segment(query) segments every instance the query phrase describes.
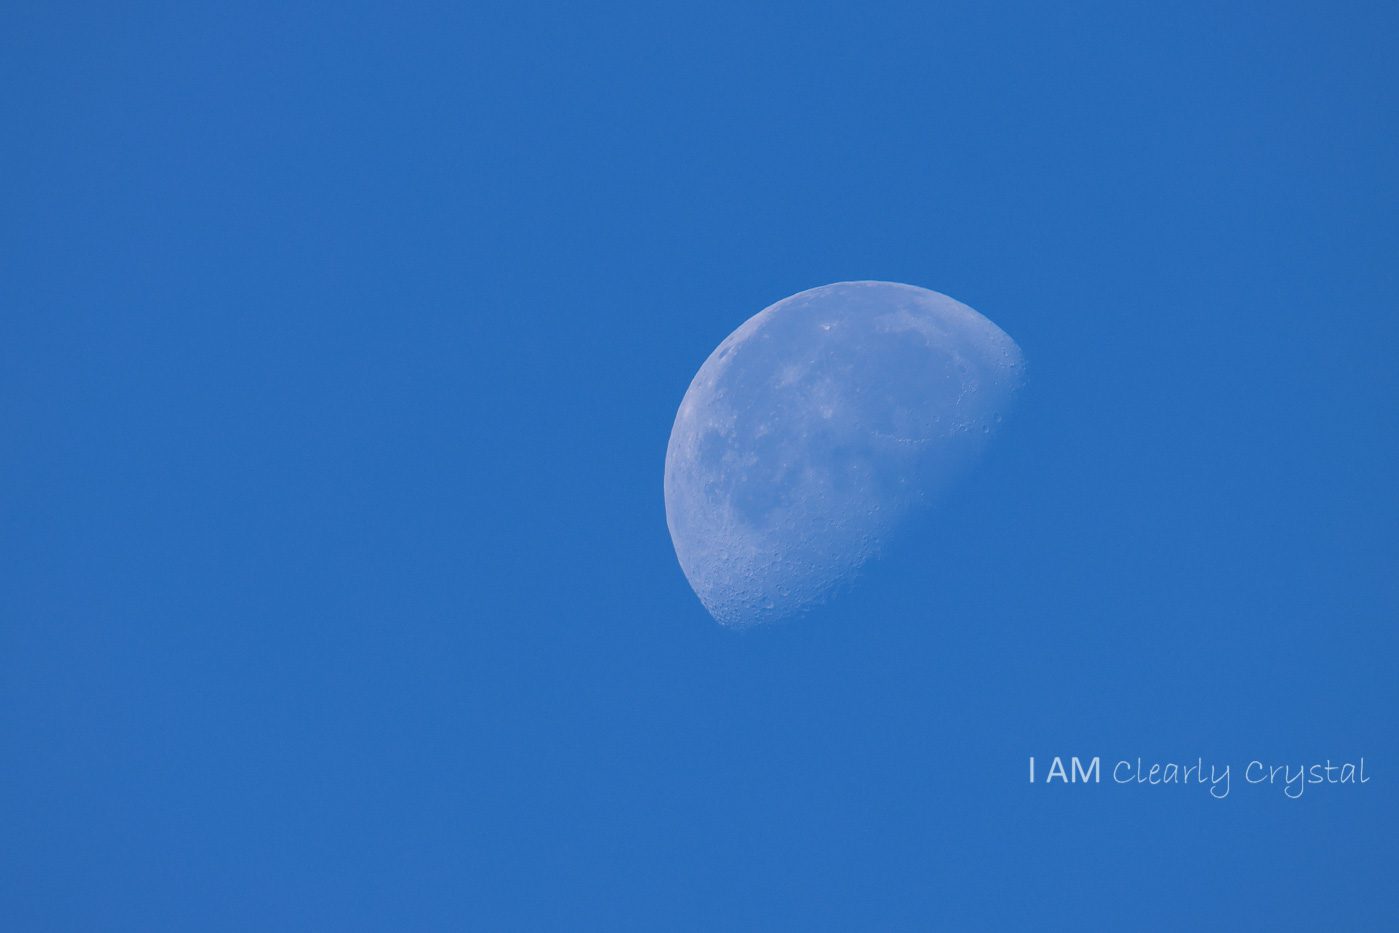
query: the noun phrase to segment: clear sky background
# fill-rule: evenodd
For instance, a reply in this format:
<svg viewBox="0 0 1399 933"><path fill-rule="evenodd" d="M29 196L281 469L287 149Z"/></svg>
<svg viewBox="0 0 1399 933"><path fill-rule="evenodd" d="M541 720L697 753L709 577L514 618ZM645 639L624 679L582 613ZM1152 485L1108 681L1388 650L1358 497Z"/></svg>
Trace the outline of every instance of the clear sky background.
<svg viewBox="0 0 1399 933"><path fill-rule="evenodd" d="M8 930L1051 929L1113 921L1135 929L1383 929L1399 923L1399 632L1396 142L1399 16L1392 4L375 4L20 4L0 21L0 925ZM1025 349L1031 379L1006 429L918 546L895 557L857 598L808 623L736 635L713 624L688 588L670 548L660 488L667 433L690 377L724 335L769 303L812 285L866 278L906 281L950 294L992 318ZM1031 787L1030 754L1299 764L1366 756L1370 785L1310 788L1300 802L1240 785L1222 802L1198 788Z"/></svg>

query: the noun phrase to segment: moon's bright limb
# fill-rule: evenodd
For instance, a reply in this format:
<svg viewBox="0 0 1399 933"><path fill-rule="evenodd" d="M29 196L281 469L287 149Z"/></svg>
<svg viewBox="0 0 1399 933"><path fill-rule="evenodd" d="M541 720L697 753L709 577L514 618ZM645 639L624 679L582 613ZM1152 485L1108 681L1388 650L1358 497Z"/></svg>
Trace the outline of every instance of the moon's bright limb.
<svg viewBox="0 0 1399 933"><path fill-rule="evenodd" d="M912 511L931 503L992 434L1022 378L1022 354L1014 341L987 318L945 295L906 284L846 281L805 291L766 307L727 337L701 366L679 408L667 449L664 483L667 520L681 568L701 601L720 624L744 626L794 615L823 602L866 563Z"/></svg>

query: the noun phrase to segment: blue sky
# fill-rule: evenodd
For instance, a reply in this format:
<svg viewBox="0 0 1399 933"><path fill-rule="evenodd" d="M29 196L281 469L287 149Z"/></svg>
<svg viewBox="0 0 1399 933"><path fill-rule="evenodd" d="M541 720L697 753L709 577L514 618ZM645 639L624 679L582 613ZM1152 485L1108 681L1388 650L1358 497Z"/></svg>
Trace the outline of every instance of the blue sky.
<svg viewBox="0 0 1399 933"><path fill-rule="evenodd" d="M21 5L0 21L0 237L0 559L0 926L16 930L477 929L1054 929L1116 920L1139 928L1376 929L1396 921L1396 608L1396 80L1390 5L905 4L383 5ZM670 423L691 376L721 338L771 301L847 278L903 281L942 291L986 313L1024 348L1030 380L1004 433L917 546L891 558L861 598L809 623L737 635L712 623L684 581L667 536L660 481ZM1027 756L1298 762L1366 756L1373 783L1286 800L1256 787L1216 802L1198 789L1030 786Z"/></svg>

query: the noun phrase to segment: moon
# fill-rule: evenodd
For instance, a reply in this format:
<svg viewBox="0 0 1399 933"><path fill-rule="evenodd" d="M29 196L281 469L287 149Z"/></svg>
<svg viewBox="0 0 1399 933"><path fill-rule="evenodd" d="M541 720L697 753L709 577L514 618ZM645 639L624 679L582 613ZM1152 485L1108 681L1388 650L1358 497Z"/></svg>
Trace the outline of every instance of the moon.
<svg viewBox="0 0 1399 933"><path fill-rule="evenodd" d="M903 283L862 281L831 284L794 294L757 313L721 342L696 373L676 414L665 459L664 496L667 522L680 567L705 608L722 626L743 627L799 616L843 591L917 513L933 505L994 434L1023 379L1023 355L1014 341L985 316L943 294Z"/></svg>

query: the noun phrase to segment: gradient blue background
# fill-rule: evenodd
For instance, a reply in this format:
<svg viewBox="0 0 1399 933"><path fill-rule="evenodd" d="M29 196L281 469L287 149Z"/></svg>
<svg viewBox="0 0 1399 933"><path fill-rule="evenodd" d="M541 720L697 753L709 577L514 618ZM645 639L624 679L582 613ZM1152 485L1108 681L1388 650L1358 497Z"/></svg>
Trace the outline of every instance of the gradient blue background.
<svg viewBox="0 0 1399 933"><path fill-rule="evenodd" d="M904 929L1392 929L1399 920L1396 443L1398 18L1393 4L1146 4L124 5L22 3L0 15L0 568L0 926L7 930ZM1016 337L1032 379L1007 429L919 547L896 556L858 597L808 624L737 635L710 622L678 571L663 518L661 468L673 412L701 360L740 321L788 293L851 277L910 281L967 301ZM1363 788L1310 788L1301 802L1239 785L1222 803L1198 788L1030 787L1027 755L1303 763L1365 755L1373 781Z"/></svg>

